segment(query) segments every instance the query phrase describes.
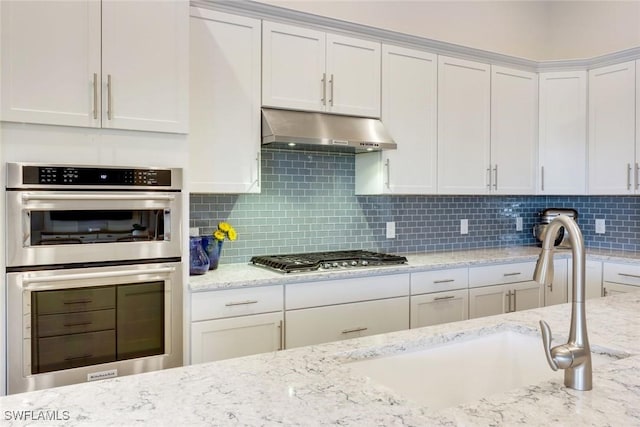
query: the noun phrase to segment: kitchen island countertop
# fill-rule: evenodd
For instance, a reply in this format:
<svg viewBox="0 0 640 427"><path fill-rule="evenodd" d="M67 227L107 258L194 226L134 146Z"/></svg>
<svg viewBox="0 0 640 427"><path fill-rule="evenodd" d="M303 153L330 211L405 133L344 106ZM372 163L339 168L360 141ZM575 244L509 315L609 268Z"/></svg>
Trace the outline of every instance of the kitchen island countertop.
<svg viewBox="0 0 640 427"><path fill-rule="evenodd" d="M569 327L570 304L566 304L447 324L251 356L21 394L0 398L0 408L4 426L27 425L19 417L58 416L42 425L158 426L271 425L437 426L538 425L623 426L640 425L640 318L640 291L587 301L586 309L590 342L594 351L625 356L593 369L593 391L580 392L562 387L562 371L552 379L443 410L434 410L404 398L399 394L351 371L347 361L416 350L467 335L471 337L503 330L514 330L537 336L538 319L546 319L560 342Z"/></svg>

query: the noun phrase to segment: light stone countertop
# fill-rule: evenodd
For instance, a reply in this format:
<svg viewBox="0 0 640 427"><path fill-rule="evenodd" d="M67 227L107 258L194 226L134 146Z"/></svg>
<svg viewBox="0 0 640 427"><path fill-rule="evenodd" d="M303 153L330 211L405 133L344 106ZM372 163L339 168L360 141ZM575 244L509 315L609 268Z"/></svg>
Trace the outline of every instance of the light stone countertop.
<svg viewBox="0 0 640 427"><path fill-rule="evenodd" d="M262 286L313 281L378 275L385 274L404 273L502 263L536 261L540 252L540 248L533 246L515 246L513 247L438 252L418 254L402 254L408 258L408 264L377 267L339 269L330 271L290 273L280 273L250 264L220 264L218 268L201 275L189 277L189 291L198 292L236 288ZM587 249L587 259L621 262L638 262L640 258L640 252L630 252L595 249ZM563 248L555 251L555 258L569 257L571 251Z"/></svg>
<svg viewBox="0 0 640 427"><path fill-rule="evenodd" d="M497 426L527 425L596 426L640 426L640 291L590 300L586 304L589 338L593 351L626 357L593 368L593 390L581 393L562 386L562 372L556 372L552 379L441 410L435 410L405 398L400 394L352 371L347 361L423 349L435 344L507 330L539 336L536 325L543 318L550 324L558 343L569 328L570 304L566 304L313 346L56 388L0 398L0 415L5 426L43 425L116 426L310 426L333 425L369 426ZM49 414L57 414L59 421L35 422L15 421L16 414L28 414L33 418ZM424 378L426 387L430 378Z"/></svg>

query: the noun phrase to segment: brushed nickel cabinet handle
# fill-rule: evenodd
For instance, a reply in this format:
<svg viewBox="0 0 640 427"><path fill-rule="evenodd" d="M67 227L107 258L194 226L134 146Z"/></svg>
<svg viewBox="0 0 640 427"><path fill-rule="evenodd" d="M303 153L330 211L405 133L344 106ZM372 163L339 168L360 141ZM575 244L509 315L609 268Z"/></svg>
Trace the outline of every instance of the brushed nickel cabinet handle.
<svg viewBox="0 0 640 427"><path fill-rule="evenodd" d="M90 321L86 321L84 322L70 323L66 323L63 325L64 327L83 326L91 325L93 323Z"/></svg>
<svg viewBox="0 0 640 427"><path fill-rule="evenodd" d="M388 157L385 162L386 173L387 177L386 184L387 189L390 189L390 160Z"/></svg>
<svg viewBox="0 0 640 427"><path fill-rule="evenodd" d="M93 73L93 116L94 120L97 120L98 116L98 90L97 73Z"/></svg>
<svg viewBox="0 0 640 427"><path fill-rule="evenodd" d="M496 164L494 168L494 180L493 185L495 190L497 191L498 189L498 165Z"/></svg>
<svg viewBox="0 0 640 427"><path fill-rule="evenodd" d="M487 188L490 192L492 183L491 170L491 165L488 166L490 167L486 169L486 170L488 177L488 178Z"/></svg>
<svg viewBox="0 0 640 427"><path fill-rule="evenodd" d="M232 306L245 305L255 304L258 303L258 300L245 300L247 301L230 302L225 304L225 306L230 307Z"/></svg>
<svg viewBox="0 0 640 427"><path fill-rule="evenodd" d="M365 327L358 327L356 328L343 330L341 333L342 334L347 334L357 332L365 331L369 328Z"/></svg>
<svg viewBox="0 0 640 427"><path fill-rule="evenodd" d="M72 357L67 357L63 360L67 361L71 361L75 360L91 358L94 355L90 354L84 354L84 355Z"/></svg>
<svg viewBox="0 0 640 427"><path fill-rule="evenodd" d="M514 290L513 293L513 307L512 311L514 312L517 311L517 291Z"/></svg>
<svg viewBox="0 0 640 427"><path fill-rule="evenodd" d="M510 273L504 273L503 276L506 277L516 276L522 274L521 272L512 272Z"/></svg>
<svg viewBox="0 0 640 427"><path fill-rule="evenodd" d="M630 190L631 190L632 186L631 179L631 174L632 168L630 163L628 163L627 166L627 189Z"/></svg>
<svg viewBox="0 0 640 427"><path fill-rule="evenodd" d="M330 97L329 102L330 106L333 106L334 104L334 76L335 75L331 74L329 82L330 86Z"/></svg>
<svg viewBox="0 0 640 427"><path fill-rule="evenodd" d="M107 116L108 120L112 120L112 78L110 74L108 74L107 79Z"/></svg>
<svg viewBox="0 0 640 427"><path fill-rule="evenodd" d="M544 191L545 189L544 169L544 166L541 166L541 191Z"/></svg>
<svg viewBox="0 0 640 427"><path fill-rule="evenodd" d="M640 183L639 181L640 175L640 166L636 161L635 166L634 178L635 184L635 188L637 191L640 187Z"/></svg>
<svg viewBox="0 0 640 427"><path fill-rule="evenodd" d="M94 301L91 299L81 299L77 300L73 300L65 301L64 300L63 305L82 304L86 304L91 303Z"/></svg>
<svg viewBox="0 0 640 427"><path fill-rule="evenodd" d="M434 280L433 282L434 284L447 283L453 282L456 280L452 279L443 279L439 280Z"/></svg>
<svg viewBox="0 0 640 427"><path fill-rule="evenodd" d="M283 350L284 348L284 335L283 320L280 320L279 323L278 327L280 332L279 346L278 350Z"/></svg>
<svg viewBox="0 0 640 427"><path fill-rule="evenodd" d="M434 298L434 301L447 300L455 298L455 296L451 295L447 296L439 297Z"/></svg>
<svg viewBox="0 0 640 427"><path fill-rule="evenodd" d="M635 279L640 279L640 275L631 274L627 273L619 273L617 274L624 277L637 278Z"/></svg>
<svg viewBox="0 0 640 427"><path fill-rule="evenodd" d="M323 105L326 105L326 73L323 73L322 80L321 78L322 90L322 96L321 100Z"/></svg>

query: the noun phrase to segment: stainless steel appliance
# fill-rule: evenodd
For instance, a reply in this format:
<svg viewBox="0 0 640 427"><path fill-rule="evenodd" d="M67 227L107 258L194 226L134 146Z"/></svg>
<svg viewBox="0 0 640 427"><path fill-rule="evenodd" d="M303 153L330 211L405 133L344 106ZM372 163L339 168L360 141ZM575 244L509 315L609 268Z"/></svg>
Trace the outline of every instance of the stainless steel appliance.
<svg viewBox="0 0 640 427"><path fill-rule="evenodd" d="M539 247L541 245L545 237L545 235L551 221L560 215L565 215L576 221L578 218L578 213L575 209L565 208L548 208L539 212L538 215L541 222L533 226L533 236L537 239ZM560 227L554 241L554 245L559 248L571 248L569 232L563 227Z"/></svg>
<svg viewBox="0 0 640 427"><path fill-rule="evenodd" d="M285 273L325 270L350 269L402 264L407 263L407 257L362 250L347 250L345 251L335 251L295 254L255 256L251 258L250 262L256 265Z"/></svg>
<svg viewBox="0 0 640 427"><path fill-rule="evenodd" d="M15 393L178 366L182 362L181 169L131 168L11 163L7 165L7 249L8 393Z"/></svg>

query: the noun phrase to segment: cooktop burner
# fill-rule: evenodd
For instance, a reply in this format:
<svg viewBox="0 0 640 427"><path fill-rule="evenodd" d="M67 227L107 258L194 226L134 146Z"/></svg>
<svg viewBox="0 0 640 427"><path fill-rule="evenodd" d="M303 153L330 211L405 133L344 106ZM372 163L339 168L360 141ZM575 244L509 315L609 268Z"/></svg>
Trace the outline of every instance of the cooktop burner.
<svg viewBox="0 0 640 427"><path fill-rule="evenodd" d="M263 256L255 256L251 258L250 262L256 265L279 271L286 273L336 269L341 268L349 268L390 265L402 264L407 262L406 257L394 255L361 250L349 250L347 251L336 251L281 255Z"/></svg>

